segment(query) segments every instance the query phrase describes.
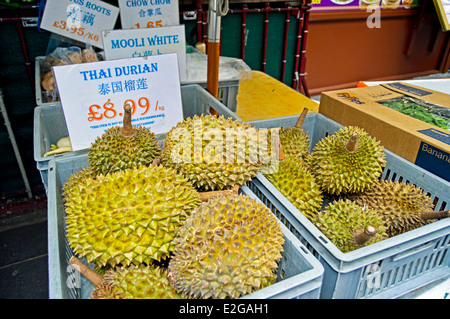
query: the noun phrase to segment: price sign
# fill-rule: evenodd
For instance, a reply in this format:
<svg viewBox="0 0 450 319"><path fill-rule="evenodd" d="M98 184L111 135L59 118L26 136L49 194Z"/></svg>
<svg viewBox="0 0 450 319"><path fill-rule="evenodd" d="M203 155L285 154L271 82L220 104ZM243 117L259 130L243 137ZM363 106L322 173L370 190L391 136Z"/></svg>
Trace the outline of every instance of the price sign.
<svg viewBox="0 0 450 319"><path fill-rule="evenodd" d="M135 29L166 26L177 25L179 24L179 13L178 0L119 0L120 14L122 29Z"/></svg>
<svg viewBox="0 0 450 319"><path fill-rule="evenodd" d="M40 27L46 30L78 41L90 44L96 47L103 48L101 33L102 30L106 30L113 29L119 13L119 8L98 0L47 0L42 18Z"/></svg>
<svg viewBox="0 0 450 319"><path fill-rule="evenodd" d="M102 32L105 58L108 60L136 57L149 56L162 54L173 53L177 54L180 78L181 82L186 80L186 50L185 29L184 25L177 25L158 28L135 29L123 30L107 30Z"/></svg>
<svg viewBox="0 0 450 319"><path fill-rule="evenodd" d="M68 65L53 67L60 98L72 146L74 151L89 148L92 142L109 128L113 126L121 125L124 113L123 105L129 103L132 107L132 126L145 126L156 134L165 133L183 119L180 84L176 54L165 54L156 56Z"/></svg>

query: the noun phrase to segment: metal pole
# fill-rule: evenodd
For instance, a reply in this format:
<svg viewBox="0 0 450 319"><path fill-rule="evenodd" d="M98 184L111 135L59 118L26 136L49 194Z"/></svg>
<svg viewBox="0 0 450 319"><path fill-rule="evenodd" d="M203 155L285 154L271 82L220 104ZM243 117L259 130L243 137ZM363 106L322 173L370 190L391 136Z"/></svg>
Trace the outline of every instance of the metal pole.
<svg viewBox="0 0 450 319"><path fill-rule="evenodd" d="M14 151L19 167L26 190L29 199L32 199L32 194L28 179L25 171L19 150L11 126L5 105L3 99L3 93L1 89L0 90L0 109L4 119L5 123L4 123L7 128L8 134L12 144Z"/></svg>

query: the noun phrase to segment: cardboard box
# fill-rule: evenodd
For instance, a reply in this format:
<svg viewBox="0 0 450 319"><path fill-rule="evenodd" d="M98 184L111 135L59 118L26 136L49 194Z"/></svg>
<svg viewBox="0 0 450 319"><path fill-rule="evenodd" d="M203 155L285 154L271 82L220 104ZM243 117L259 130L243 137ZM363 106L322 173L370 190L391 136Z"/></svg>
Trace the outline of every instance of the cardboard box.
<svg viewBox="0 0 450 319"><path fill-rule="evenodd" d="M430 103L450 108L450 95L401 82L394 82L369 87L345 89L325 92L321 94L319 112L345 126L359 126L378 139L385 148L411 162L450 182L450 131L430 124L401 113L379 103L387 100L403 96L408 96Z"/></svg>

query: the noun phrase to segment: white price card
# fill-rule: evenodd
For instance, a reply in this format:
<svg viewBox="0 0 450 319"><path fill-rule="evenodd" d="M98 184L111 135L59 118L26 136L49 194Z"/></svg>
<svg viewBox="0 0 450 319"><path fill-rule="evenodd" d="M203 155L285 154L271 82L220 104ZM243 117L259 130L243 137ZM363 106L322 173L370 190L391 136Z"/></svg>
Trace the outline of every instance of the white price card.
<svg viewBox="0 0 450 319"><path fill-rule="evenodd" d="M120 14L122 29L134 29L156 27L178 25L179 23L179 13L178 0L119 0Z"/></svg>
<svg viewBox="0 0 450 319"><path fill-rule="evenodd" d="M103 48L101 31L106 30L113 29L119 14L119 8L98 0L47 0L42 18L40 27L48 31L85 43L87 43L99 48Z"/></svg>
<svg viewBox="0 0 450 319"><path fill-rule="evenodd" d="M186 50L185 25L177 25L158 28L135 29L123 30L107 30L102 32L105 60L112 60L126 58L148 56L172 53L177 53L180 76L180 81L186 81Z"/></svg>
<svg viewBox="0 0 450 319"><path fill-rule="evenodd" d="M166 54L155 56L78 64L53 67L56 82L63 111L72 145L73 151L89 148L96 138L101 135L109 128L113 126L122 125L124 111L123 106L127 103L132 106L132 125L147 127L156 134L168 132L174 125L183 120L181 93L176 54Z"/></svg>

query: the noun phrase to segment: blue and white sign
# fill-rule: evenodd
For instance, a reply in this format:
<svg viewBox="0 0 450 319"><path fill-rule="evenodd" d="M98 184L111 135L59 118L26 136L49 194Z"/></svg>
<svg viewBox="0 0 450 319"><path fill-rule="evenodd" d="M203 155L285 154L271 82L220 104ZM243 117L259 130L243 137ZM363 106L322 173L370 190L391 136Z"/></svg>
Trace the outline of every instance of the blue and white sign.
<svg viewBox="0 0 450 319"><path fill-rule="evenodd" d="M100 48L103 48L101 31L106 30L113 29L118 17L119 12L119 8L102 1L94 0L47 0L42 18L40 27L48 31Z"/></svg>
<svg viewBox="0 0 450 319"><path fill-rule="evenodd" d="M183 120L181 93L177 59L176 53L154 56L58 66L53 68L61 102L72 146L73 151L89 148L96 138L101 135L109 128L113 126L122 125L124 111L123 106L128 103L132 106L132 126L145 126L157 134L168 132L177 123Z"/></svg>
<svg viewBox="0 0 450 319"><path fill-rule="evenodd" d="M137 29L121 30L107 30L102 32L102 36L104 47L105 60L110 60L158 55L170 53L176 53L178 61L180 81L186 81L186 48L185 29L184 25L179 25L156 28Z"/></svg>
<svg viewBox="0 0 450 319"><path fill-rule="evenodd" d="M167 26L179 25L179 13L178 0L119 0L120 14L122 29L136 29Z"/></svg>

